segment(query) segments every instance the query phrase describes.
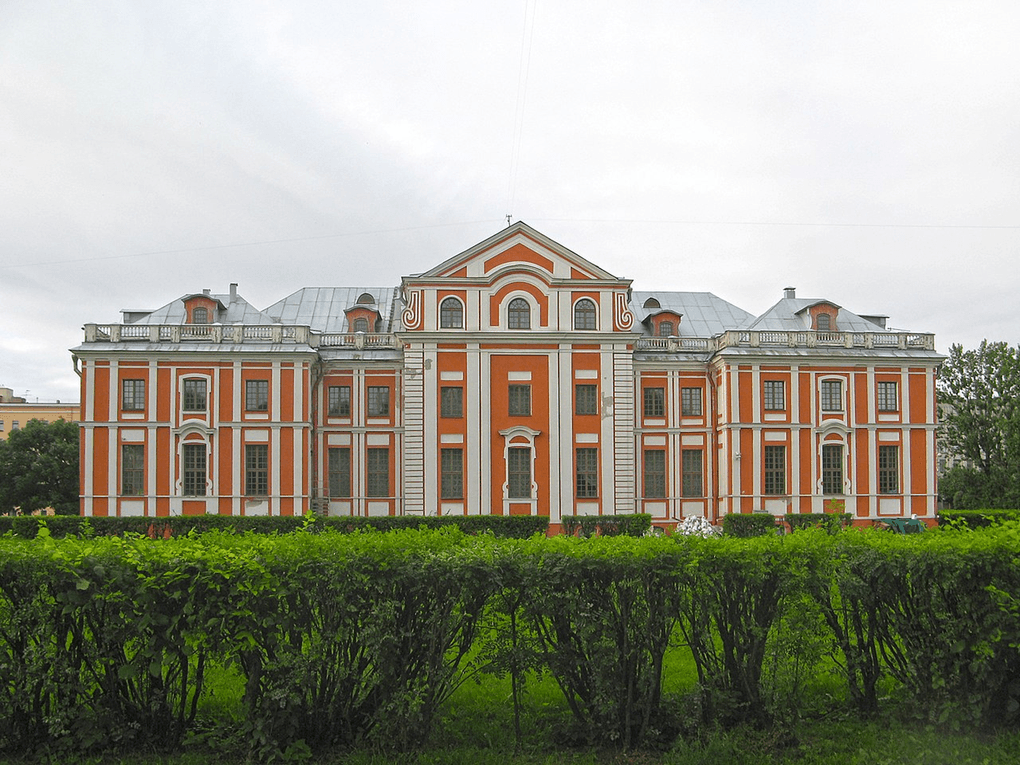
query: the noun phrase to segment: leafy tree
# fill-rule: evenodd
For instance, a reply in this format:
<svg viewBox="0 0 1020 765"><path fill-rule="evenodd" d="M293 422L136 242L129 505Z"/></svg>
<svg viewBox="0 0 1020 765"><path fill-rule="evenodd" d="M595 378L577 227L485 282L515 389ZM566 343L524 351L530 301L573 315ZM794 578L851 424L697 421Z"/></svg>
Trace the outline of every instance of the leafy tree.
<svg viewBox="0 0 1020 765"><path fill-rule="evenodd" d="M79 425L62 420L50 423L33 418L23 428L11 432L7 440L0 442L0 513L11 513L18 507L23 514L51 506L60 515L76 515L79 511Z"/></svg>
<svg viewBox="0 0 1020 765"><path fill-rule="evenodd" d="M1020 508L1020 347L1012 347L1003 342L982 341L976 350L965 350L959 345L953 345L941 371L938 390L942 421L941 432L943 452L961 461L942 478L940 488L941 497L956 509Z"/></svg>

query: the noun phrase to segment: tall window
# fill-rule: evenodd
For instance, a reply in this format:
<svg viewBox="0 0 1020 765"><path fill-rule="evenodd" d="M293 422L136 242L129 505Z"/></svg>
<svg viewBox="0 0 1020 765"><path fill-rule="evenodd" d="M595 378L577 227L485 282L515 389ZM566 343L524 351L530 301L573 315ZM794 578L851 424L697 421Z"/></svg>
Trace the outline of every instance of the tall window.
<svg viewBox="0 0 1020 765"><path fill-rule="evenodd" d="M144 481L144 446L140 444L124 444L121 448L121 496L138 496L145 494Z"/></svg>
<svg viewBox="0 0 1020 765"><path fill-rule="evenodd" d="M588 299L581 299L575 304L574 313L574 328L577 330L594 330L597 328L596 319L596 308L594 302Z"/></svg>
<svg viewBox="0 0 1020 765"><path fill-rule="evenodd" d="M530 305L524 298L515 298L508 304L507 326L511 329L530 329L531 310Z"/></svg>
<svg viewBox="0 0 1020 765"><path fill-rule="evenodd" d="M842 380L821 380L821 409L824 411L843 411L843 389Z"/></svg>
<svg viewBox="0 0 1020 765"><path fill-rule="evenodd" d="M463 328L463 307L461 303L458 299L449 296L440 303L440 328Z"/></svg>
<svg viewBox="0 0 1020 765"><path fill-rule="evenodd" d="M368 386L368 416L373 417L385 417L389 416L389 404L390 390L388 386Z"/></svg>
<svg viewBox="0 0 1020 765"><path fill-rule="evenodd" d="M645 498L666 498L666 479L665 450L657 449L646 449L644 453L643 468L643 492Z"/></svg>
<svg viewBox="0 0 1020 765"><path fill-rule="evenodd" d="M183 474L182 479L182 492L184 496L206 496L206 444L184 444L182 449Z"/></svg>
<svg viewBox="0 0 1020 765"><path fill-rule="evenodd" d="M681 389L681 414L684 416L701 416L703 412L702 407L702 389L699 387L685 387Z"/></svg>
<svg viewBox="0 0 1020 765"><path fill-rule="evenodd" d="M145 404L145 381L142 379L126 379L122 380L121 403L122 410L129 411L140 411L144 410Z"/></svg>
<svg viewBox="0 0 1020 765"><path fill-rule="evenodd" d="M245 448L245 495L251 497L262 497L268 495L268 444L247 444Z"/></svg>
<svg viewBox="0 0 1020 765"><path fill-rule="evenodd" d="M766 445L764 451L764 494L769 495L781 495L786 493L785 479L786 475L786 447L781 445Z"/></svg>
<svg viewBox="0 0 1020 765"><path fill-rule="evenodd" d="M580 415L598 415L598 387L594 384L577 384L575 387L575 414Z"/></svg>
<svg viewBox="0 0 1020 765"><path fill-rule="evenodd" d="M531 412L531 386L526 384L510 384L508 387L508 414L511 416L530 416Z"/></svg>
<svg viewBox="0 0 1020 765"><path fill-rule="evenodd" d="M182 403L184 411L205 411L207 407L206 384L206 380L201 378L188 378L183 381L183 401Z"/></svg>
<svg viewBox="0 0 1020 765"><path fill-rule="evenodd" d="M824 494L843 494L843 449L841 445L823 445L822 450L822 489Z"/></svg>
<svg viewBox="0 0 1020 765"><path fill-rule="evenodd" d="M268 410L269 384L269 380L246 380L245 399L246 411L264 412Z"/></svg>
<svg viewBox="0 0 1020 765"><path fill-rule="evenodd" d="M699 449L683 449L681 453L682 479L682 497L704 497L703 484L703 452Z"/></svg>
<svg viewBox="0 0 1020 765"><path fill-rule="evenodd" d="M333 417L349 417L351 414L351 386L329 386L328 391L328 416Z"/></svg>
<svg viewBox="0 0 1020 765"><path fill-rule="evenodd" d="M353 332L367 333L369 329L368 320L365 318L357 318L354 322Z"/></svg>
<svg viewBox="0 0 1020 765"><path fill-rule="evenodd" d="M764 409L770 411L785 410L785 381L766 380L763 384L763 389Z"/></svg>
<svg viewBox="0 0 1020 765"><path fill-rule="evenodd" d="M389 484L389 448L368 448L367 453L367 481L366 494L370 497L388 497L390 493Z"/></svg>
<svg viewBox="0 0 1020 765"><path fill-rule="evenodd" d="M596 498L598 494L598 448L585 447L576 449L576 495L577 499L588 498Z"/></svg>
<svg viewBox="0 0 1020 765"><path fill-rule="evenodd" d="M664 416L664 388L660 387L647 387L643 389L643 413L645 417L660 417Z"/></svg>
<svg viewBox="0 0 1020 765"><path fill-rule="evenodd" d="M898 393L898 384L894 381L878 382L877 387L877 400L878 410L884 412L895 412L899 410Z"/></svg>
<svg viewBox="0 0 1020 765"><path fill-rule="evenodd" d="M192 311L192 324L207 324L209 321L207 308L203 307L195 307Z"/></svg>
<svg viewBox="0 0 1020 765"><path fill-rule="evenodd" d="M531 499L531 447L509 447L508 452L508 499Z"/></svg>
<svg viewBox="0 0 1020 765"><path fill-rule="evenodd" d="M463 450L459 448L442 448L441 453L441 499L462 499L464 495L463 486Z"/></svg>
<svg viewBox="0 0 1020 765"><path fill-rule="evenodd" d="M899 448L895 445L884 445L879 447L878 460L878 489L880 494L896 494L900 493L899 468Z"/></svg>
<svg viewBox="0 0 1020 765"><path fill-rule="evenodd" d="M659 323L659 336L664 337L668 337L674 335L674 324L672 321L664 320Z"/></svg>
<svg viewBox="0 0 1020 765"><path fill-rule="evenodd" d="M440 393L440 411L441 417L448 418L459 418L463 417L463 388L458 386L442 386Z"/></svg>
<svg viewBox="0 0 1020 765"><path fill-rule="evenodd" d="M329 496L333 498L351 498L351 447L329 447L328 452L328 478Z"/></svg>

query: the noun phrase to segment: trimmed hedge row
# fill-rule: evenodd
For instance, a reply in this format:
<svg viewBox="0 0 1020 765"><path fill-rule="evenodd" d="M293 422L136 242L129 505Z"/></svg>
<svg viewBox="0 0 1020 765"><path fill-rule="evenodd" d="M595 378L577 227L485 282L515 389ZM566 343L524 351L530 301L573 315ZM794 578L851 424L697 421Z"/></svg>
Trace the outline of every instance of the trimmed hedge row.
<svg viewBox="0 0 1020 765"><path fill-rule="evenodd" d="M593 515L568 515L561 518L563 533L569 536L578 536L585 538L596 536L641 536L650 530L652 517L650 514L622 514L605 516Z"/></svg>
<svg viewBox="0 0 1020 765"><path fill-rule="evenodd" d="M545 670L556 679L582 740L631 748L667 739L682 723L677 701L663 694L667 650L688 651L699 681L686 703L706 724L767 723L795 717L803 702L804 682L822 672L822 658L832 652L846 688L846 704L864 717L878 714L890 681L907 707L932 724L1017 725L1020 697L1020 523L977 532L947 531L909 537L856 530L833 536L820 529L754 538L626 537L498 539L488 534L470 538L455 528L375 534L301 533L277 536L210 533L155 542L143 537L55 540L44 530L37 539L0 539L0 750L53 755L117 746L172 748L203 727L198 712L210 666L237 666L245 684L238 732L253 760L364 743L406 751L420 746L430 734L450 693L477 669L510 676L514 710L518 710L529 670Z"/></svg>
<svg viewBox="0 0 1020 765"><path fill-rule="evenodd" d="M938 522L940 526L960 525L971 528L982 528L1006 521L1015 521L1020 520L1020 510L1000 509L989 509L987 510L941 510L938 515Z"/></svg>
<svg viewBox="0 0 1020 765"><path fill-rule="evenodd" d="M156 537L184 536L192 532L226 531L235 533L280 534L303 530L318 532L326 529L346 533L367 529L386 531L405 529L457 527L467 534L491 533L497 537L524 538L548 532L549 518L540 516L390 516L368 517L320 516L238 516L201 515L197 516L137 517L24 516L20 517L0 517L0 535L10 532L22 538L35 538L41 525L45 525L53 537L82 536L120 536L133 533Z"/></svg>

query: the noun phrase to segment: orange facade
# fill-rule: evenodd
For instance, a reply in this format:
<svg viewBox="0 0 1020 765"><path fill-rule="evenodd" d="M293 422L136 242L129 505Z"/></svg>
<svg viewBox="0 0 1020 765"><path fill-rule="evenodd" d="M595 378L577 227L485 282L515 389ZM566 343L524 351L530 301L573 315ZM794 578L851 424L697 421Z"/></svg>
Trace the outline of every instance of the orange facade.
<svg viewBox="0 0 1020 765"><path fill-rule="evenodd" d="M127 312L121 324L87 324L85 342L74 350L82 372L82 510L85 515L250 514L292 515L310 510L339 515L538 514L556 523L565 515L646 512L662 525L696 514L715 520L725 513L850 511L858 519L935 514L935 372L940 361L931 335L888 331L882 317L859 316L827 300L799 300L791 288L768 313L755 317L709 293L635 292L629 281L615 277L520 222L418 276L404 278L399 288L307 288L260 312L237 295L189 294L152 313Z"/></svg>

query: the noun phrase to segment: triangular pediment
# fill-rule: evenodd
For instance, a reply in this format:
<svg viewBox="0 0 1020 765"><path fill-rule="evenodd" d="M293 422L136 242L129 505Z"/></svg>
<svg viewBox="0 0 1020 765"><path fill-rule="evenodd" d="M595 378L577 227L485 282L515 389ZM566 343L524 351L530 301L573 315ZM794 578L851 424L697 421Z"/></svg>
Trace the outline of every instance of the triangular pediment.
<svg viewBox="0 0 1020 765"><path fill-rule="evenodd" d="M414 278L423 281L451 279L462 279L476 281L489 281L513 271L531 272L548 282L571 280L590 280L594 282L620 282L620 279L522 222L518 222Z"/></svg>

